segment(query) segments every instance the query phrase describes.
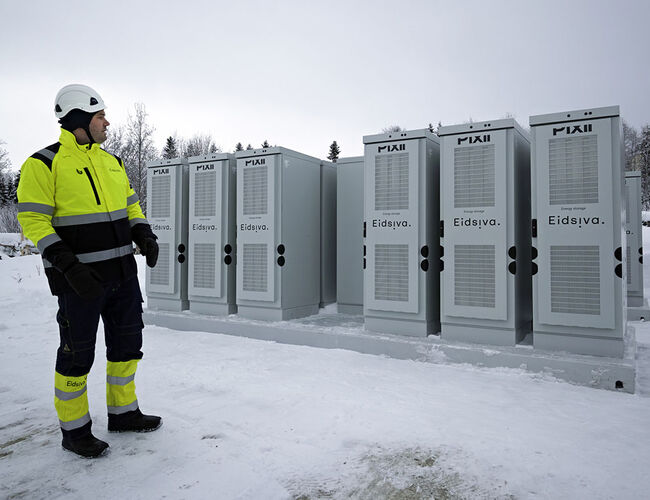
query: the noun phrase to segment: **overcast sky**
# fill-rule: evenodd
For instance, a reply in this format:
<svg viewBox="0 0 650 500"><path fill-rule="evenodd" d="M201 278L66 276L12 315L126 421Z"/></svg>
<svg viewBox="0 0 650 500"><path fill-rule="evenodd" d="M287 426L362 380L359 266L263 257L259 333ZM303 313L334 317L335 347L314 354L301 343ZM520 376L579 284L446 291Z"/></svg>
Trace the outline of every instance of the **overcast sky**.
<svg viewBox="0 0 650 500"><path fill-rule="evenodd" d="M107 104L107 116L113 125L124 124L135 102L145 103L159 149L168 135L211 134L224 151L232 151L238 141L258 147L265 141L325 159L332 140L339 142L342 157L363 153L362 137L394 124L413 130L441 122L445 125L500 118L510 114L527 127L529 115L619 104L625 121L638 128L650 122L650 0L639 0L383 1L219 1L113 0L109 2L32 0L28 1L0 0L0 136L16 169L32 153L56 141L59 133L53 110L55 93L66 83L85 83L97 89Z"/></svg>

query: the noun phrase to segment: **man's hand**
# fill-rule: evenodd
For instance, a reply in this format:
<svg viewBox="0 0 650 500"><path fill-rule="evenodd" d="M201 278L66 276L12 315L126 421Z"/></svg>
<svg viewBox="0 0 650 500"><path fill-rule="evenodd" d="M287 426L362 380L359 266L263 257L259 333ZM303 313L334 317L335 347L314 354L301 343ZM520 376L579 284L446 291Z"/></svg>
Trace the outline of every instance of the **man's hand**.
<svg viewBox="0 0 650 500"><path fill-rule="evenodd" d="M74 291L82 298L89 301L99 298L104 292L101 280L101 276L89 266L79 262L77 262L70 267L64 272L64 276Z"/></svg>
<svg viewBox="0 0 650 500"><path fill-rule="evenodd" d="M159 251L159 246L154 238L146 237L139 246L141 254L146 257L146 261L147 265L151 268L155 267L158 259Z"/></svg>

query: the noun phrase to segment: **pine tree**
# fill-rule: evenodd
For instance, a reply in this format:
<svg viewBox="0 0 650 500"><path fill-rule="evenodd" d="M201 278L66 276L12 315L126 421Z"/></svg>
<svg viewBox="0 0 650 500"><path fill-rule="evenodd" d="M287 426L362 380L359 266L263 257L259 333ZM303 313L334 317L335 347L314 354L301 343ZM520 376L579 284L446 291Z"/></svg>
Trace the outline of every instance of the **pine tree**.
<svg viewBox="0 0 650 500"><path fill-rule="evenodd" d="M326 157L333 162L336 163L339 157L340 151L340 149L336 141L334 140L329 149L329 155Z"/></svg>
<svg viewBox="0 0 650 500"><path fill-rule="evenodd" d="M235 151L242 151L244 150L243 146L241 142L239 142L236 144Z"/></svg>
<svg viewBox="0 0 650 500"><path fill-rule="evenodd" d="M254 149L250 143L249 143L246 148L246 150L250 150Z"/></svg>
<svg viewBox="0 0 650 500"><path fill-rule="evenodd" d="M0 173L0 208L4 206L5 205L7 201L6 188L6 182L5 177L4 175Z"/></svg>
<svg viewBox="0 0 650 500"><path fill-rule="evenodd" d="M263 144L262 142L262 148L269 148L270 146L267 140L264 140Z"/></svg>
<svg viewBox="0 0 650 500"><path fill-rule="evenodd" d="M166 144L163 150L163 158L168 159L176 158L179 156L177 147L176 140L172 135L166 139Z"/></svg>

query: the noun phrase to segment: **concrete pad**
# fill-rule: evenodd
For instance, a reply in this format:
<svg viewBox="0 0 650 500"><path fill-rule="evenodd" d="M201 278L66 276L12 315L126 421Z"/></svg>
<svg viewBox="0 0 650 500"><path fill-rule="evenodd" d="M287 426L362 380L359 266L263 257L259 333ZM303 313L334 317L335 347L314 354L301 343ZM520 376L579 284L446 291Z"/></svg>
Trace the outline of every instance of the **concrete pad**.
<svg viewBox="0 0 650 500"><path fill-rule="evenodd" d="M189 311L177 312L146 310L144 314L144 323L182 331L202 331L291 344L333 349L345 349L367 354L382 355L398 359L407 359L440 364L471 364L479 367L520 369L549 376L575 384L609 390L619 390L630 393L635 393L635 362L636 352L633 327L628 327L626 355L623 359L536 350L530 345L506 346L489 346L445 341L438 336L419 338L371 332L364 329L364 317L359 316L325 312L304 318L271 322L246 319L234 314L225 317L196 314Z"/></svg>

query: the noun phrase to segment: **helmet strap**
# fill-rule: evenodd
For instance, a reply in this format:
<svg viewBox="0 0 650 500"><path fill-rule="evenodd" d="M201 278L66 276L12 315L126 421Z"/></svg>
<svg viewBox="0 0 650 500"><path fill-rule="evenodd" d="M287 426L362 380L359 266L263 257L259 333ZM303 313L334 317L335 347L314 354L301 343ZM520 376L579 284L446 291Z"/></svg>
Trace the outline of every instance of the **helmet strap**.
<svg viewBox="0 0 650 500"><path fill-rule="evenodd" d="M93 137L90 131L89 126L88 124L87 126L83 128L87 135L89 140L89 146L92 146L95 142Z"/></svg>

